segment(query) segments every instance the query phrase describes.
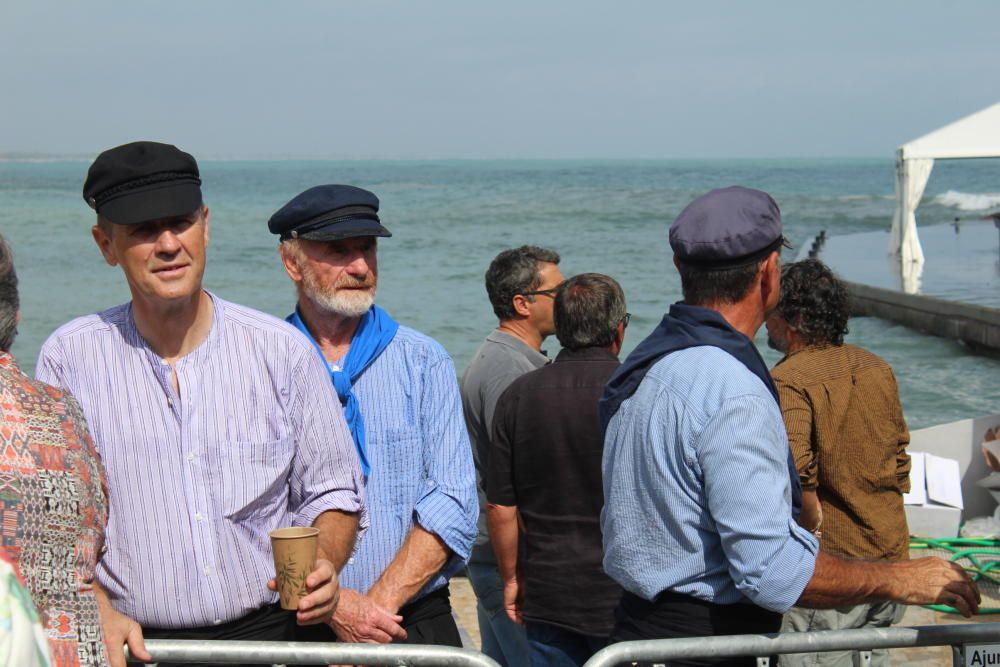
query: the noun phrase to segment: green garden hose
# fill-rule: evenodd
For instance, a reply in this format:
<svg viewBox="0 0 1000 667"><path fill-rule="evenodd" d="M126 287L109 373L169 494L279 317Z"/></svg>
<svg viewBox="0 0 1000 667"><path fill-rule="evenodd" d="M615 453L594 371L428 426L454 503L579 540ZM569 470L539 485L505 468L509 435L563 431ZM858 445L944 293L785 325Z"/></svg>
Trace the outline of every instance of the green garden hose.
<svg viewBox="0 0 1000 667"><path fill-rule="evenodd" d="M1000 540L977 538L959 538L937 539L910 537L910 550L933 549L944 551L950 554L949 560L960 564L976 583L987 582L1000 588ZM950 605L924 605L929 609L942 612L955 614L960 613ZM1000 607L980 607L978 614L1000 613ZM963 559L972 565L970 566L958 562ZM985 556L991 557L988 561Z"/></svg>

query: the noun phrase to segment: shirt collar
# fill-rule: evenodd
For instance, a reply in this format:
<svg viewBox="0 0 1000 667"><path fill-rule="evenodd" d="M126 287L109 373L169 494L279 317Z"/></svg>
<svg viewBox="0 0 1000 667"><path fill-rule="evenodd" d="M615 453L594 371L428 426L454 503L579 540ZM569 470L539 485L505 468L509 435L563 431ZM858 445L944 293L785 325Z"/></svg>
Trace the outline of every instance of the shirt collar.
<svg viewBox="0 0 1000 667"><path fill-rule="evenodd" d="M786 362L792 358L803 353L823 351L835 347L840 347L827 343L820 344L816 344L808 345L790 353L786 354L774 365L777 366Z"/></svg>
<svg viewBox="0 0 1000 667"><path fill-rule="evenodd" d="M562 348L556 357L555 363L561 363L571 361L608 361L606 360L618 361L618 357L611 352L608 348L594 346L573 350Z"/></svg>
<svg viewBox="0 0 1000 667"><path fill-rule="evenodd" d="M487 338L488 341L499 344L517 351L534 363L538 365L548 364L550 360L544 351L540 351L536 350L519 338L505 332L496 329L491 332Z"/></svg>
<svg viewBox="0 0 1000 667"><path fill-rule="evenodd" d="M196 348L180 359L177 363L186 363L190 360L195 361L212 352L217 347L224 324L225 316L224 302L208 290L204 290L210 299L213 307L213 318L209 333L203 341ZM159 363L164 362L149 346L139 331L134 320L133 303L129 302L125 319L126 335L126 340L133 345L144 350L149 358Z"/></svg>

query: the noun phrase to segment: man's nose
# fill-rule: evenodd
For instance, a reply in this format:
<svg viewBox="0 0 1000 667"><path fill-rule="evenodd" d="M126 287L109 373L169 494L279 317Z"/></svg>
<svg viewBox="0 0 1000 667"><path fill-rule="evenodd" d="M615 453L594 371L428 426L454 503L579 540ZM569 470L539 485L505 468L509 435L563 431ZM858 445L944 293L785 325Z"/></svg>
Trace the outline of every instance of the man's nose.
<svg viewBox="0 0 1000 667"><path fill-rule="evenodd" d="M156 242L156 249L158 253L171 254L175 254L180 250L181 246L178 238L174 231L169 229L164 229L158 234Z"/></svg>
<svg viewBox="0 0 1000 667"><path fill-rule="evenodd" d="M366 255L362 252L357 252L351 259L346 268L349 274L356 276L365 276L371 270Z"/></svg>

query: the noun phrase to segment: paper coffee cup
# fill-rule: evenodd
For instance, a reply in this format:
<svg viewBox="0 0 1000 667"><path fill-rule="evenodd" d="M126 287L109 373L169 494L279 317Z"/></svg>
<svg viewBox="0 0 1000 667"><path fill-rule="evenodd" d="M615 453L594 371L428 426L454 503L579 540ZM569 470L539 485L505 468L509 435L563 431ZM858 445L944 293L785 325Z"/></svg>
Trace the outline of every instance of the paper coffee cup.
<svg viewBox="0 0 1000 667"><path fill-rule="evenodd" d="M295 610L301 597L307 596L306 579L315 567L319 530L311 527L290 527L275 530L269 533L275 566L275 577L278 587L281 609Z"/></svg>

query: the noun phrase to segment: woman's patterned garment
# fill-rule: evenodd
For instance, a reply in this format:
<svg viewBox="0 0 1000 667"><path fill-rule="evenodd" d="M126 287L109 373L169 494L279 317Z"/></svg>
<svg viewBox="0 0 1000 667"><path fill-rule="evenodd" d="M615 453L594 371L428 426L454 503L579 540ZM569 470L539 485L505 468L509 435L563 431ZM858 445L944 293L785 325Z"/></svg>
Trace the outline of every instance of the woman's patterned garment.
<svg viewBox="0 0 1000 667"><path fill-rule="evenodd" d="M0 352L0 551L17 566L42 616L54 663L57 667L103 665L109 664L102 639L98 607L92 584L108 515L103 470L79 405L67 393L24 376L11 355Z"/></svg>

